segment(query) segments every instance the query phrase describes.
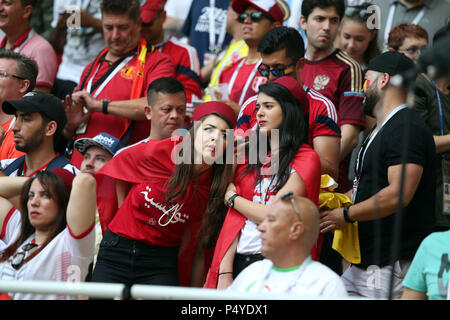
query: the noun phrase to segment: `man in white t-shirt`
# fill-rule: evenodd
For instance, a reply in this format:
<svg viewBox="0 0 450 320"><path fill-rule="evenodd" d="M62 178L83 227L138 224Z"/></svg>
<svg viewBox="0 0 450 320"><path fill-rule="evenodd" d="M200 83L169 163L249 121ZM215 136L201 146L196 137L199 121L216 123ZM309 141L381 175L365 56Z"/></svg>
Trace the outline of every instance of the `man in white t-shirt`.
<svg viewBox="0 0 450 320"><path fill-rule="evenodd" d="M315 204L306 198L295 196L290 192L271 203L269 212L258 228L261 233L262 253L267 259L255 262L242 271L227 290L241 292L287 294L313 298L315 297L342 298L347 296L344 284L338 275L320 262L313 261L310 256L311 249L319 234L319 213Z"/></svg>
<svg viewBox="0 0 450 320"><path fill-rule="evenodd" d="M54 2L52 26L53 30L50 41L57 53L62 55L62 60L58 70L52 91L53 94L62 99L65 99L66 95L72 93L74 88L77 86L83 70L91 61L95 59L100 51L106 46L102 32L101 12L100 8L101 0L55 0Z"/></svg>

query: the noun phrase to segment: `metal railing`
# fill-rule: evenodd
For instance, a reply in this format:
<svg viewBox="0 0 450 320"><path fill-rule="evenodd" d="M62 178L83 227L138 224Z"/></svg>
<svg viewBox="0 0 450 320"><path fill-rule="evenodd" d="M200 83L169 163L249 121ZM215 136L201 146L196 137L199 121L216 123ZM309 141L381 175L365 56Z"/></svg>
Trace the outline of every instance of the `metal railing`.
<svg viewBox="0 0 450 320"><path fill-rule="evenodd" d="M268 294L240 293L212 289L168 286L146 285L133 285L129 287L123 284L82 282L66 282L44 281L0 281L0 292L7 293L18 293L55 294L69 296L87 296L93 298L116 299L130 299L163 300L303 300L329 300L329 298L312 296L299 296ZM339 299L349 299L349 297L343 297Z"/></svg>

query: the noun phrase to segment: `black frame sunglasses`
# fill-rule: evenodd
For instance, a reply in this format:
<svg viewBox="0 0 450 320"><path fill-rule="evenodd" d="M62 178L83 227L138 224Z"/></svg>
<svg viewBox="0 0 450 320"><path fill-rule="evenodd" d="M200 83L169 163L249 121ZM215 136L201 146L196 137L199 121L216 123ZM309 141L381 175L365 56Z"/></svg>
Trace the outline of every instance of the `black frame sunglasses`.
<svg viewBox="0 0 450 320"><path fill-rule="evenodd" d="M11 266L16 270L18 270L23 264L25 259L26 253L36 247L38 247L38 244L34 243L29 243L22 246L22 251L16 252L12 258L11 261Z"/></svg>
<svg viewBox="0 0 450 320"><path fill-rule="evenodd" d="M268 18L269 20L273 21L273 18L269 15L263 12L259 11L253 11L255 12L245 13L241 13L237 15L237 21L240 23L244 23L248 16L249 18L250 16L251 21L256 23L260 21L264 17Z"/></svg>
<svg viewBox="0 0 450 320"><path fill-rule="evenodd" d="M294 62L290 64L283 68L276 68L274 69L268 68L262 63L258 66L258 70L260 74L264 77L269 77L270 73L276 77L279 78L279 77L289 75L295 72L295 66L297 62Z"/></svg>

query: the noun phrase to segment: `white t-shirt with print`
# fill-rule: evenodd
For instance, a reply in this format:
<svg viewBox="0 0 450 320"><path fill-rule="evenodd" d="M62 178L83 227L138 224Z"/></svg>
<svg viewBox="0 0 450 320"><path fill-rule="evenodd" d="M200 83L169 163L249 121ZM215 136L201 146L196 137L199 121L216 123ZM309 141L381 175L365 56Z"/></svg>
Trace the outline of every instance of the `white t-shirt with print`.
<svg viewBox="0 0 450 320"><path fill-rule="evenodd" d="M341 279L336 273L326 266L308 257L303 266L293 269L281 269L275 268L270 260L266 259L252 263L240 273L227 290L235 292L268 293L302 296L306 298L324 297L325 298L342 298L348 296L345 287Z"/></svg>
<svg viewBox="0 0 450 320"><path fill-rule="evenodd" d="M244 226L241 230L240 236L237 247L237 253L242 254L257 254L261 252L261 244L260 233L257 229L257 224L249 219L247 219ZM268 205L275 199L276 194L275 190L278 185L278 180L275 176L272 181L272 175L263 176L263 177L260 183L255 186L254 193L252 201L256 203ZM296 171L292 168L291 174Z"/></svg>
<svg viewBox="0 0 450 320"><path fill-rule="evenodd" d="M11 265L11 261L6 261L0 264L0 280L39 280L43 281L80 282L84 281L87 275L89 265L93 259L95 243L95 229L92 227L79 237L74 237L67 226L43 249L32 259L23 265L19 270L15 270ZM74 299L77 297L29 293L8 293L14 300L67 300ZM7 246L12 243L18 237L11 238L11 235L17 234L17 230L20 230L20 220L15 213L8 222L6 232L3 240ZM30 243L34 236L34 234L19 247L18 252L21 251L24 244Z"/></svg>

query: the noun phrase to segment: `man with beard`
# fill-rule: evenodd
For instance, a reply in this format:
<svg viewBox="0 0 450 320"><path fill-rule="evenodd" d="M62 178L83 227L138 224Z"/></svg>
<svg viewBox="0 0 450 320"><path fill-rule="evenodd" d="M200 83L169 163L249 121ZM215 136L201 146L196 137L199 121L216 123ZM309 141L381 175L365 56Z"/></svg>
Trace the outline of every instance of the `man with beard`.
<svg viewBox="0 0 450 320"><path fill-rule="evenodd" d="M14 100L19 99L25 94L33 90L35 86L38 73L38 67L35 61L19 53L9 50L0 50L0 105L7 100ZM0 160L10 159L14 159L24 155L23 152L17 150L15 147L13 132L11 129L15 120L14 115L6 114L0 109L0 128L3 132L0 136L1 137L0 156Z"/></svg>
<svg viewBox="0 0 450 320"><path fill-rule="evenodd" d="M11 129L14 135L14 140L17 150L24 152L26 154L19 158L2 160L1 164L4 174L11 176L26 176L31 177L38 171L60 167L64 168L74 173L78 171L66 158L62 156L65 148L65 142L62 136L62 131L67 121L65 110L61 100L54 96L40 91L33 91L26 94L19 100L8 100L2 103L3 113L15 115L15 121Z"/></svg>
<svg viewBox="0 0 450 320"><path fill-rule="evenodd" d="M414 67L414 63L403 54L396 52L386 52L370 61L366 75L363 110L366 114L376 118L377 123L368 134L359 151L355 168L355 183L352 190L347 193L354 203L351 207L333 209L321 213L321 233L342 228L345 224L357 221L361 255L361 264L351 265L342 276L349 295L373 298L388 298L392 265L394 269L393 298L400 298L402 293L402 281L421 242L432 230L434 225L435 195L435 144L430 130L417 113L406 105L406 88L392 85L392 78ZM399 236L399 249L394 251L393 245L395 236ZM395 223L399 217L402 221L399 231L395 231ZM397 204L401 196L401 205Z"/></svg>

